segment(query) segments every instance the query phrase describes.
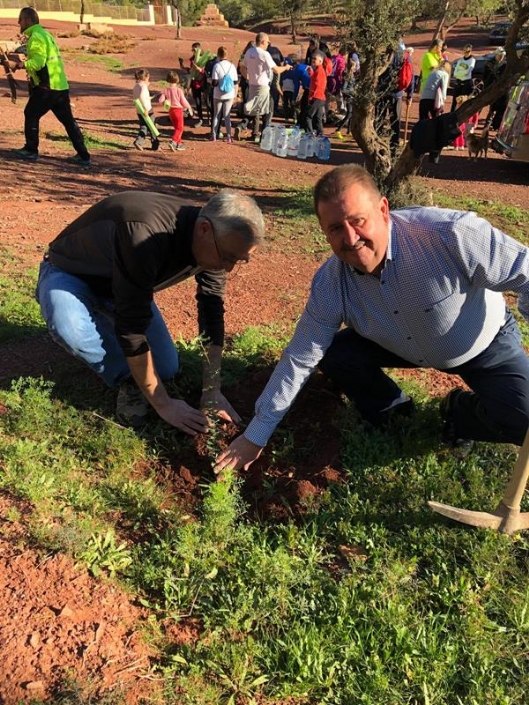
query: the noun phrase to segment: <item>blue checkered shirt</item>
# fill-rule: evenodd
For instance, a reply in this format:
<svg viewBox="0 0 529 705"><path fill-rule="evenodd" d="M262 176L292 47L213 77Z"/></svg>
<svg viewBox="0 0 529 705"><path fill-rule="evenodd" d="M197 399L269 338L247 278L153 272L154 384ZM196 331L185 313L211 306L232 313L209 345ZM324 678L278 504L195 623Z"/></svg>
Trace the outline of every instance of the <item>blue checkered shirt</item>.
<svg viewBox="0 0 529 705"><path fill-rule="evenodd" d="M529 322L529 249L472 213L444 209L417 207L392 211L390 234L385 264L379 277L361 274L334 255L321 266L314 276L308 301L293 336L256 404L255 415L244 434L253 443L264 446L300 390L331 344L336 333L344 325L417 366L450 369L471 360L487 348L505 321L506 309L502 292L511 291L519 294L518 307L524 318Z"/></svg>

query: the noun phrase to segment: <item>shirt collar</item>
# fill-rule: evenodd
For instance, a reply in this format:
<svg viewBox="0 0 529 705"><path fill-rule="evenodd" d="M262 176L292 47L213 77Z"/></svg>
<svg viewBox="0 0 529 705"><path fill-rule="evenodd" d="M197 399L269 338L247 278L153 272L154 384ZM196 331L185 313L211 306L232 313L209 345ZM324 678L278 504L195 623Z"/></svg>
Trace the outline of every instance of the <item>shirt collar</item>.
<svg viewBox="0 0 529 705"><path fill-rule="evenodd" d="M394 260L397 253L398 246L397 243L395 229L395 225L391 218L388 224L388 244L386 256L386 261L390 260Z"/></svg>

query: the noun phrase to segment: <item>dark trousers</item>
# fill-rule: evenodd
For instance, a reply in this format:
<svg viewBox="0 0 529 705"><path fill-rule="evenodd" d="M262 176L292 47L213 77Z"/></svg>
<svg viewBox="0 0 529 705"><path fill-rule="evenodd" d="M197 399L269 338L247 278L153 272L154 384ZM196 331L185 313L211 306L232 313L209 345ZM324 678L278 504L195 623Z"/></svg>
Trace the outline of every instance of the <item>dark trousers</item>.
<svg viewBox="0 0 529 705"><path fill-rule="evenodd" d="M301 97L299 105L300 111L297 123L300 127L305 128L307 109L308 111L308 89L305 89Z"/></svg>
<svg viewBox="0 0 529 705"><path fill-rule="evenodd" d="M503 117L508 104L508 94L502 96L498 99L490 106L486 121L491 125L492 129L496 131L500 128Z"/></svg>
<svg viewBox="0 0 529 705"><path fill-rule="evenodd" d="M25 149L31 152L38 153L39 141L39 123L41 118L51 110L64 127L78 155L85 159L89 159L89 154L85 146L84 139L80 129L72 114L68 90L57 91L35 87L31 90L29 99L24 110L25 122Z"/></svg>
<svg viewBox="0 0 529 705"><path fill-rule="evenodd" d="M529 423L529 360L522 346L520 332L510 311L505 323L487 349L471 360L458 367L443 371L449 374L458 374L473 391L460 394L452 409L456 437L492 442L505 442L522 445ZM321 369L355 404L361 415L373 425L379 425L383 418L383 413L399 396L401 391L397 384L380 368L413 368L417 366L359 335L350 328L338 333L320 364Z"/></svg>
<svg viewBox="0 0 529 705"><path fill-rule="evenodd" d="M439 115L439 110L434 108L435 99L421 99L419 103L419 120L433 119Z"/></svg>
<svg viewBox="0 0 529 705"><path fill-rule="evenodd" d="M313 120L315 120L316 126L315 130L317 135L323 135L323 119L325 107L325 100L313 99L308 105L305 120L305 128L307 132L314 132L313 124Z"/></svg>
<svg viewBox="0 0 529 705"><path fill-rule="evenodd" d="M195 103L196 111L199 120L203 121L203 105L202 101L203 97L203 87L197 88L192 87L191 92L192 90L192 95Z"/></svg>
<svg viewBox="0 0 529 705"><path fill-rule="evenodd" d="M455 85L453 91L453 99L452 103L451 112L455 111L457 107L457 103L456 99L460 96L471 96L473 89L473 83L471 79L465 81L457 80L455 81Z"/></svg>
<svg viewBox="0 0 529 705"><path fill-rule="evenodd" d="M282 101L283 113L285 120L290 120L293 116L294 95L292 91L283 91Z"/></svg>
<svg viewBox="0 0 529 705"><path fill-rule="evenodd" d="M156 151L159 147L159 139L153 136L143 116L138 113L137 117L138 117L139 130L135 140L136 143L141 146L147 137L150 137L152 148ZM154 123L155 121L154 114L152 110L149 114L149 116Z"/></svg>

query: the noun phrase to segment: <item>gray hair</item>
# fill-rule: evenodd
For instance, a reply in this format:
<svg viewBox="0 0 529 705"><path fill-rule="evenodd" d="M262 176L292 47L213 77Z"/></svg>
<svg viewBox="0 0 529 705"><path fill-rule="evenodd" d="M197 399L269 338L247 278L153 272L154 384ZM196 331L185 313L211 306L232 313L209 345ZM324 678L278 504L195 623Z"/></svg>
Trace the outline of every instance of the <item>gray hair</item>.
<svg viewBox="0 0 529 705"><path fill-rule="evenodd" d="M219 239L235 231L244 241L246 245L251 246L260 244L264 238L265 228L264 217L259 207L254 199L234 189L222 189L212 197L208 201L199 211L199 216L211 221Z"/></svg>
<svg viewBox="0 0 529 705"><path fill-rule="evenodd" d="M264 43L269 41L269 37L267 33L263 32L259 32L256 36L255 42L257 46L259 46Z"/></svg>

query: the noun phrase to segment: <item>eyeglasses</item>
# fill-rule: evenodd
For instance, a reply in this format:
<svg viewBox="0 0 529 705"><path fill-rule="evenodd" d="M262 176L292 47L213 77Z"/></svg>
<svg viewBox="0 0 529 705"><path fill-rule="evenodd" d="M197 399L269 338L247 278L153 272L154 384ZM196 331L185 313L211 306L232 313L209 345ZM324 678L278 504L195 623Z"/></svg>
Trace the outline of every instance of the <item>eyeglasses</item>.
<svg viewBox="0 0 529 705"><path fill-rule="evenodd" d="M200 216L202 219L207 221L210 225L214 243L217 251L218 256L221 261L226 264L231 268L240 265L249 263L249 254L244 258L239 257L225 252L219 247L213 223L209 218L204 216Z"/></svg>

